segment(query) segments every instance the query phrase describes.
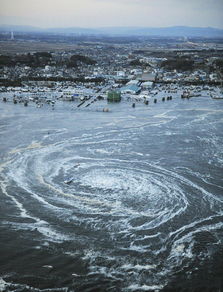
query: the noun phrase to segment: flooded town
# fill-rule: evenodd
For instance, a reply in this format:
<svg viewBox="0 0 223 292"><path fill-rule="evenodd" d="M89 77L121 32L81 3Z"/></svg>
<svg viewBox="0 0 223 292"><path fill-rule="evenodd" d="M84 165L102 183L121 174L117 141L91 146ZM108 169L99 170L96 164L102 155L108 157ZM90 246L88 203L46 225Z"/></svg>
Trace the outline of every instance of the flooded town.
<svg viewBox="0 0 223 292"><path fill-rule="evenodd" d="M3 102L11 101L21 103L26 105L35 103L38 108L46 103L51 105L54 110L56 101L63 101L80 102L77 106L84 107L99 100L118 101L145 102L152 102L159 97L167 99L171 94L188 98L201 96L203 92L213 98L222 98L222 70L223 44L218 40L207 40L182 38L142 38L131 37L123 40L119 37L113 38L100 38L100 41L94 40L88 41L86 36L82 42L79 37L70 44L71 40L59 47L54 43L47 43L51 47L51 51L29 51L29 47L24 47L25 42L23 35L11 33L1 35L3 47L0 57L0 81ZM44 44L40 39L35 48L43 48ZM10 51L11 45L18 48L18 52Z"/></svg>
<svg viewBox="0 0 223 292"><path fill-rule="evenodd" d="M186 35L177 31L178 36L145 35L105 33L75 32L45 32L22 30L18 28L7 29L3 27L0 31L0 239L0 292L60 292L223 292L223 179L223 30L210 37L204 28L199 35Z"/></svg>

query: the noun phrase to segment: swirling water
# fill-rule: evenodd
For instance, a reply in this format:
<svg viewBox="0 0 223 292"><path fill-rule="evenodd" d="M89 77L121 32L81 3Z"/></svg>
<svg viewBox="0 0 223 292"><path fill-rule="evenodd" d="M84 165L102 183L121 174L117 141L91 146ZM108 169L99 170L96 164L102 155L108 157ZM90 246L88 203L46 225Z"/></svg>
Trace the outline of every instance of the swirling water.
<svg viewBox="0 0 223 292"><path fill-rule="evenodd" d="M223 243L223 185L222 181L223 143L223 105L221 100L200 97L189 100L183 100L176 98L172 101L148 106L139 103L133 110L128 102L110 105L111 110L108 114L99 110L105 106L105 101L98 102L87 109L77 109L75 104L58 103L54 111L47 107L38 109L33 106L25 107L10 103L2 104L0 111L1 157L0 174L1 222L0 226L1 246L0 290L13 291L160 291L169 285L177 274L181 279L186 279L195 286L201 283L197 280L193 283L195 274L202 270L203 279L209 272L204 267L208 262L216 275L216 289L220 289L222 272L215 261L222 255Z"/></svg>

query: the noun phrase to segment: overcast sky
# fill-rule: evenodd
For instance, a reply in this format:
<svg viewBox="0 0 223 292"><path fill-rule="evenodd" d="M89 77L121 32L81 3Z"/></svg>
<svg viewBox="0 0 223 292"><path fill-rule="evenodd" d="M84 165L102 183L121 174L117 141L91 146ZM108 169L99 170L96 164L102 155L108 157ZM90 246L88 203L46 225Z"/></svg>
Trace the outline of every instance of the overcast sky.
<svg viewBox="0 0 223 292"><path fill-rule="evenodd" d="M223 0L0 0L0 24L32 25L42 27L69 27L73 26L86 27L125 26L144 26L157 27L181 25L194 26L199 26L203 27L210 26L219 28L223 28Z"/></svg>

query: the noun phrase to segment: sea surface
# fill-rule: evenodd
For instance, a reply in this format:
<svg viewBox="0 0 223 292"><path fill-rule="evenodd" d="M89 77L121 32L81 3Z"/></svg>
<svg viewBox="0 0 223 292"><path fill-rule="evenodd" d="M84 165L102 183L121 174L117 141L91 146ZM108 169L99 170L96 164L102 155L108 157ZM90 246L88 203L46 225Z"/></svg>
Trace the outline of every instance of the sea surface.
<svg viewBox="0 0 223 292"><path fill-rule="evenodd" d="M38 108L30 103L26 108L22 104L2 103L2 93L0 105L0 291L72 291L76 292L121 291L223 291L223 100L214 100L206 95L189 99L181 99L177 93L171 101L162 102L158 97L157 105L152 102L147 106L142 103L136 103L136 107L132 109L130 101L107 105L107 101L99 101L86 108L77 108L77 103L57 102L54 110L48 105ZM105 113L101 110L106 106L111 110Z"/></svg>

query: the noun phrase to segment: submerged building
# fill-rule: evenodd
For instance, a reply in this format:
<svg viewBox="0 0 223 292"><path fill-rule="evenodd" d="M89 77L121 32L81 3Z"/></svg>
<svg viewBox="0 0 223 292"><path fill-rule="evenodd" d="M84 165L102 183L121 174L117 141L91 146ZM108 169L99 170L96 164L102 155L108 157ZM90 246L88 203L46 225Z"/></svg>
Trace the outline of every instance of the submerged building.
<svg viewBox="0 0 223 292"><path fill-rule="evenodd" d="M108 96L107 98L108 102L120 102L121 100L121 93L117 91L110 91L108 92Z"/></svg>

